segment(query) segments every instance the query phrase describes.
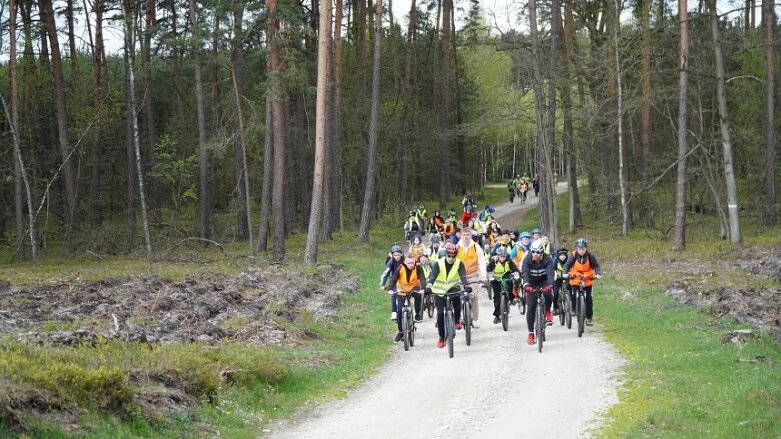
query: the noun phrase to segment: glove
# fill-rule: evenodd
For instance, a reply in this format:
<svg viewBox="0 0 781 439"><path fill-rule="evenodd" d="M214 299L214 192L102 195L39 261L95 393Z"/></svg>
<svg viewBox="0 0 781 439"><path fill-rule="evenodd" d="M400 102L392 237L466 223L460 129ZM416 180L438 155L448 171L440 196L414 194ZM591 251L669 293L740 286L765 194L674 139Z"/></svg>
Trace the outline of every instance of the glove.
<svg viewBox="0 0 781 439"><path fill-rule="evenodd" d="M570 277L569 274L570 273L563 273L561 277L564 279L568 279Z"/></svg>
<svg viewBox="0 0 781 439"><path fill-rule="evenodd" d="M527 293L531 293L533 290L532 286L527 284L527 285L524 286L524 291Z"/></svg>
<svg viewBox="0 0 781 439"><path fill-rule="evenodd" d="M552 286L550 285L545 285L543 289L545 293L551 293L552 291Z"/></svg>
<svg viewBox="0 0 781 439"><path fill-rule="evenodd" d="M396 291L392 289L390 289L387 291L389 295L392 295L396 294Z"/></svg>
<svg viewBox="0 0 781 439"><path fill-rule="evenodd" d="M428 286L427 286L424 291L425 295L429 295L433 294L431 288Z"/></svg>
<svg viewBox="0 0 781 439"><path fill-rule="evenodd" d="M472 291L472 290L471 286L466 285L465 287L464 285L464 291L465 291L469 293L473 292Z"/></svg>
<svg viewBox="0 0 781 439"><path fill-rule="evenodd" d="M594 275L594 279L601 279L602 277L601 275L597 274L598 275Z"/></svg>

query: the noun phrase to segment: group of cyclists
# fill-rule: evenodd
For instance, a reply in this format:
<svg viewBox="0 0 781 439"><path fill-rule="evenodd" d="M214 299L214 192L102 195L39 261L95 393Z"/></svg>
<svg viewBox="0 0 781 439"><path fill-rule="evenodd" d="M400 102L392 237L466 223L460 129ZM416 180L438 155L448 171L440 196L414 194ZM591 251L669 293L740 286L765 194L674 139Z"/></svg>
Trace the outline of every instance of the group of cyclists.
<svg viewBox="0 0 781 439"><path fill-rule="evenodd" d="M507 187L509 194L509 200L512 204L516 196L521 200L521 204L525 204L527 197L527 193L531 184L534 190L534 196L537 197L539 193L539 174L535 174L534 179L530 178L528 172L524 172L523 175L517 174L508 182Z"/></svg>
<svg viewBox="0 0 781 439"><path fill-rule="evenodd" d="M601 279L601 268L594 254L590 252L586 238L577 238L573 252L562 246L553 250L547 235L537 226L530 232L501 228L492 216L496 209L487 204L479 213L471 193L467 191L462 202L463 210L460 216L452 208L444 218L438 209L428 218L424 205L413 206L404 225L407 248L406 253L400 243L392 243L380 281L380 290L388 292L391 303L391 320L396 320L398 332L393 341L400 342L403 337L400 311L406 295L414 297L414 320L421 323L423 295L433 295L438 333L437 348L445 348L444 310L448 293L464 289L471 292L474 284L487 285L493 292L493 324L500 323L500 292L504 283L505 291L512 291L511 301L521 301L531 310L535 309L538 300L545 300L545 318L548 325L552 324L553 314L558 313L559 294L568 294L575 309L575 290L580 286L581 279L585 279L585 311L586 325L593 325L593 306L592 291L593 279ZM527 312L528 344L535 345L534 312ZM460 297L451 296L455 313L456 329L462 330ZM472 294L472 328L479 328L479 300ZM429 236L430 245L423 244L425 235Z"/></svg>

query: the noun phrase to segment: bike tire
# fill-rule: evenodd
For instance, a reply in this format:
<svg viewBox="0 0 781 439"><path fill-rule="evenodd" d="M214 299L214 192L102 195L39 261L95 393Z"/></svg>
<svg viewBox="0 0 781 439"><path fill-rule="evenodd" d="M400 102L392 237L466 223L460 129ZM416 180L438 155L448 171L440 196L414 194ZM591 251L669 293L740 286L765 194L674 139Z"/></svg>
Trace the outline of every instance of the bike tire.
<svg viewBox="0 0 781 439"><path fill-rule="evenodd" d="M471 326L472 322L471 311L471 304L467 300L463 306L463 314L462 318L464 322L465 338L467 347L471 345Z"/></svg>
<svg viewBox="0 0 781 439"><path fill-rule="evenodd" d="M409 323L408 319L409 315L409 312L405 310L402 314L402 329L404 349L405 351L409 351L410 346L409 333Z"/></svg>
<svg viewBox="0 0 781 439"><path fill-rule="evenodd" d="M519 309L521 315L525 315L526 308L526 304L525 297L519 297L518 301L518 305Z"/></svg>
<svg viewBox="0 0 781 439"><path fill-rule="evenodd" d="M493 290L489 282L486 286L489 300L493 300Z"/></svg>
<svg viewBox="0 0 781 439"><path fill-rule="evenodd" d="M563 326L565 323L565 316L566 312L564 306L564 300L562 300L562 296L560 292L560 294L558 304L559 316L560 326Z"/></svg>
<svg viewBox="0 0 781 439"><path fill-rule="evenodd" d="M433 304L433 299L429 294L426 304L426 311L429 318L433 318L434 305Z"/></svg>
<svg viewBox="0 0 781 439"><path fill-rule="evenodd" d="M546 325L544 313L544 308L538 305L536 310L535 329L535 336L537 341L538 347L538 352L542 353L544 338L544 326Z"/></svg>
<svg viewBox="0 0 781 439"><path fill-rule="evenodd" d="M508 332L508 303L506 294L502 294L500 305L500 315L502 326L503 331Z"/></svg>
<svg viewBox="0 0 781 439"><path fill-rule="evenodd" d="M454 341L455 327L454 316L453 312L448 310L445 315L446 334L449 359L454 357Z"/></svg>
<svg viewBox="0 0 781 439"><path fill-rule="evenodd" d="M572 304L571 299L568 295L565 301L565 315L566 325L567 329L571 329L572 327Z"/></svg>
<svg viewBox="0 0 781 439"><path fill-rule="evenodd" d="M410 318L409 323L410 328L409 335L409 341L410 347L414 347L416 328L416 324L414 320L414 318Z"/></svg>
<svg viewBox="0 0 781 439"><path fill-rule="evenodd" d="M585 298L579 294L577 306L577 315L578 333L578 337L582 337L585 327Z"/></svg>

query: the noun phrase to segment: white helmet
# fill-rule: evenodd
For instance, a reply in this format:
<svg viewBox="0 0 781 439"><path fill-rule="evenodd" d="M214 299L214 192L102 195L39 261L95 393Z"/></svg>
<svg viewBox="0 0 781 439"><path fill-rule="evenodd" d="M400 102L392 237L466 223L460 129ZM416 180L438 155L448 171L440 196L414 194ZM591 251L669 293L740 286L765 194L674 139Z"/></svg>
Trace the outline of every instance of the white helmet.
<svg viewBox="0 0 781 439"><path fill-rule="evenodd" d="M533 253L539 254L543 252L544 246L541 240L536 240L531 243L530 250L530 252Z"/></svg>

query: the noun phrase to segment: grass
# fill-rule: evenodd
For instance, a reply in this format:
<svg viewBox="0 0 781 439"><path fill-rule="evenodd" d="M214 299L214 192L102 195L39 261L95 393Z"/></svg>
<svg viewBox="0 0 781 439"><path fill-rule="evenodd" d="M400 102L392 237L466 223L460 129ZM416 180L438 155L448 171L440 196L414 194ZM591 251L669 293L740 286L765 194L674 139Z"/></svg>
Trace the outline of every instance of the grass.
<svg viewBox="0 0 781 439"><path fill-rule="evenodd" d="M304 318L292 328L312 335L294 348L255 348L226 343L213 347L198 344L155 346L109 342L75 347L27 346L10 339L0 340L0 379L32 387L60 398L76 410L81 430L70 432L54 422L32 416L24 420L28 428L23 437L52 439L89 438L172 438L193 437L257 438L263 427L273 419L291 416L307 402L340 397L374 373L387 359L392 345L388 342L394 332L387 322L388 298L377 286L390 242L401 241L402 215L387 214L372 229L369 244L355 244L355 232L336 233L333 241L321 243L319 253L321 263L338 264L361 276L361 293L343 295L338 325ZM215 249L188 248L206 263L183 263L149 262L130 257L81 255L67 260L46 255L40 263L11 263L0 267L0 279L31 289L42 283L72 283L118 277L136 278L153 275L175 279L202 272L237 274L246 268L245 247L241 244L225 245L225 253ZM153 387L160 377L176 380L187 393L202 403L189 412L165 414L151 420L133 401L133 393L144 387ZM311 270L298 264L303 258L305 236L295 235L286 241L288 262L297 270ZM475 197L480 203L496 203L504 197L504 189L487 189ZM19 435L3 417L0 409L0 437ZM71 324L49 322L41 326L48 331L71 329ZM226 370L240 371L229 384L219 380L219 373ZM237 317L222 324L227 328L241 326L246 322ZM461 196L452 199L449 205L459 206ZM435 203L428 202L430 213ZM292 324L280 321L283 328Z"/></svg>
<svg viewBox="0 0 781 439"><path fill-rule="evenodd" d="M605 415L606 422L593 433L596 437L617 438L728 438L781 437L781 347L771 341L767 334L743 344L721 344L722 336L730 330L747 327L728 317L719 318L707 313L705 309L681 305L666 294L664 286L676 278L687 264L708 268L713 261L722 261L736 248L727 242L718 239L718 222L714 217L700 216L689 218L686 252L672 252L670 241L661 239L653 232L634 230L625 238L620 236L620 223L612 226L586 214L585 225L574 233L561 233L561 241L570 245L579 236L586 236L590 242L590 249L598 256L606 277L595 288L595 317L609 342L616 346L627 362L618 402ZM741 218L745 245L777 248L781 243L781 228L762 228L754 218ZM779 288L777 282L731 272L726 274L713 273L714 286L729 285L735 281ZM559 224L567 224L567 194L558 197ZM535 224L540 215L537 208L524 218L524 224Z"/></svg>

